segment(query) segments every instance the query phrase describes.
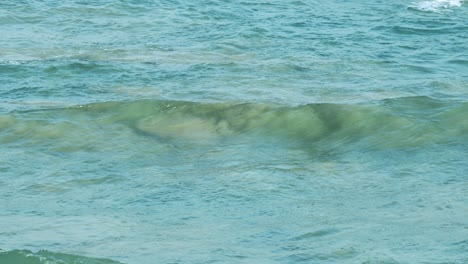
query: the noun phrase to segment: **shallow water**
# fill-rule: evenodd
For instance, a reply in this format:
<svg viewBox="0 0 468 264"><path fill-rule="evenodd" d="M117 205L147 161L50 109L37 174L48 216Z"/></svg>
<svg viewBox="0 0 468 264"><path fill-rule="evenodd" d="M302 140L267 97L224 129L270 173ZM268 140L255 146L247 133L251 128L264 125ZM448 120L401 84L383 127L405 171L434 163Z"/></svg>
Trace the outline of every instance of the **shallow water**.
<svg viewBox="0 0 468 264"><path fill-rule="evenodd" d="M267 2L231 1L62 1L25 0L0 2L0 250L0 263L350 263L468 263L468 63L468 7L466 2L442 0L416 1L271 1Z"/></svg>

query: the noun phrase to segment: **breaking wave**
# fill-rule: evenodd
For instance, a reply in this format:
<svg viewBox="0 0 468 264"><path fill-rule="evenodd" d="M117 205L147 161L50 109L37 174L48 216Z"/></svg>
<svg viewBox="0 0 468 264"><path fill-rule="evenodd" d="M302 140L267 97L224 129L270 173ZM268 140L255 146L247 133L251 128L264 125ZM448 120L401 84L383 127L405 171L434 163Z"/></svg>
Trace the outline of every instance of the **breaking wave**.
<svg viewBox="0 0 468 264"><path fill-rule="evenodd" d="M428 1L423 1L415 3L414 3L412 7L418 10L423 11L439 12L447 9L449 8L462 6L463 0L426 0Z"/></svg>

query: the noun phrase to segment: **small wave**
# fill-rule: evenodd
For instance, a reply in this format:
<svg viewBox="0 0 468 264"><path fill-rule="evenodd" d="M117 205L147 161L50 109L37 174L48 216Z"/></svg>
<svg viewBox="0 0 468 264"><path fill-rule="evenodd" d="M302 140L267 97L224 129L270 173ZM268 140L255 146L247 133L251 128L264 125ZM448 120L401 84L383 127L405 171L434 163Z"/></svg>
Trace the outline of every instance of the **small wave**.
<svg viewBox="0 0 468 264"><path fill-rule="evenodd" d="M377 105L367 105L311 104L292 107L284 107L262 104L207 104L188 102L156 101L146 100L126 102L107 102L62 109L43 110L30 112L19 112L0 116L0 143L21 141L30 144L37 144L41 142L49 142L57 148L72 149L92 148L96 142L104 142L100 135L104 138L123 137L134 135L139 136L143 135L162 142L188 142L209 143L228 138L243 136L259 136L263 138L279 138L311 146L327 141L329 144L361 141L370 146L389 147L401 147L418 146L462 137L468 133L468 125L465 116L468 107L467 103L444 102L425 97L413 97L387 100Z"/></svg>
<svg viewBox="0 0 468 264"><path fill-rule="evenodd" d="M413 3L412 7L418 10L423 11L438 12L454 7L458 7L462 5L463 0L427 0L425 1L417 2Z"/></svg>
<svg viewBox="0 0 468 264"><path fill-rule="evenodd" d="M64 264L68 263L85 264L119 264L120 262L115 261L108 259L100 259L87 257L83 256L60 253L56 253L45 250L42 250L36 253L34 253L28 250L20 250L4 251L0 250L0 263L17 264L23 264L27 263L32 264Z"/></svg>

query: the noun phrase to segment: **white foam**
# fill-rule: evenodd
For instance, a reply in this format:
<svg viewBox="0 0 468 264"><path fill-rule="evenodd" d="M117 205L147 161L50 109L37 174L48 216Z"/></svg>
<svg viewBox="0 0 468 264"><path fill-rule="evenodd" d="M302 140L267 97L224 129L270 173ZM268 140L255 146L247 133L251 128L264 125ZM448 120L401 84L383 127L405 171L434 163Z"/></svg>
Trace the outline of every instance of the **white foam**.
<svg viewBox="0 0 468 264"><path fill-rule="evenodd" d="M458 7L462 5L463 0L428 0L424 1L413 3L413 7L417 9L422 11L426 11L439 12L452 7Z"/></svg>

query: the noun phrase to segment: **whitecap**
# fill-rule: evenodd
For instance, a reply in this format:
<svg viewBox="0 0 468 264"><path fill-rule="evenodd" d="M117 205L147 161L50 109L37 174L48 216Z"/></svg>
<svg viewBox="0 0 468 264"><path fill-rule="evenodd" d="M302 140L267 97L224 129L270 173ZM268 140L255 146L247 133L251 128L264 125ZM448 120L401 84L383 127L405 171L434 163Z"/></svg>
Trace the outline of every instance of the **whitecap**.
<svg viewBox="0 0 468 264"><path fill-rule="evenodd" d="M462 5L463 0L424 0L426 1L417 2L413 3L412 7L418 10L425 11L439 12L453 7L458 7Z"/></svg>

